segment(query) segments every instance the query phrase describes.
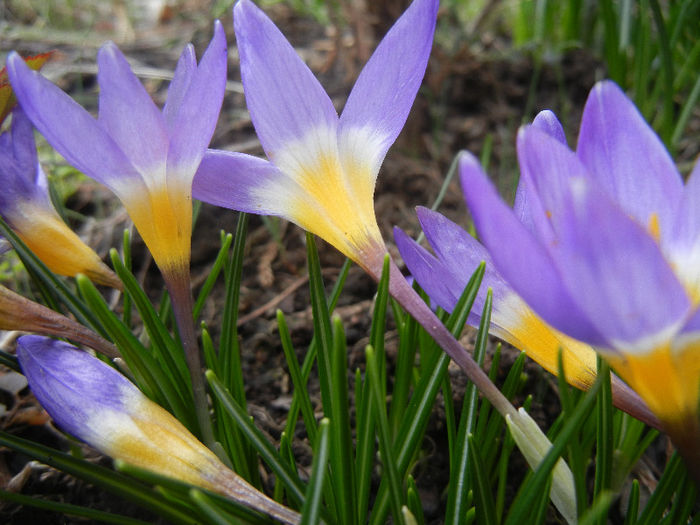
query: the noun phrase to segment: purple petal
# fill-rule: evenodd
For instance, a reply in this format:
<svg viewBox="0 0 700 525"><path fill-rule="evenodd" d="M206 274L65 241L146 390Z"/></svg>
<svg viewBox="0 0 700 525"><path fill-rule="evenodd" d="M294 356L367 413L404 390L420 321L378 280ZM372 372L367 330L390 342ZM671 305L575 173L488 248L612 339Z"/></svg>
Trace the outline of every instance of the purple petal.
<svg viewBox="0 0 700 525"><path fill-rule="evenodd" d="M670 333L678 329L690 306L686 292L660 251L658 245L649 233L588 181L578 178L572 180L568 211L561 222L559 243L555 250L557 262L564 282L575 295L576 303L601 334L617 348L621 348L628 352L635 349L648 350L668 339Z"/></svg>
<svg viewBox="0 0 700 525"><path fill-rule="evenodd" d="M468 279L464 279L463 284L455 281L448 267L441 261L431 254L412 239L398 227L394 227L394 239L406 266L412 275L421 287L435 303L450 313L458 301L460 293L459 286L463 290Z"/></svg>
<svg viewBox="0 0 700 525"><path fill-rule="evenodd" d="M18 105L13 111L11 130L0 134L0 179L3 185L3 190L0 194L0 212L7 218L8 209L13 207L20 201L25 201L34 198L36 193L35 178L37 171L38 164L32 124Z"/></svg>
<svg viewBox="0 0 700 525"><path fill-rule="evenodd" d="M337 114L330 99L313 74L272 21L249 0L239 0L234 9L234 25L240 57L241 74L248 108L258 136L268 157L274 161L277 152L286 148L290 142L301 140L314 130L322 130L323 134L335 137L338 119Z"/></svg>
<svg viewBox="0 0 700 525"><path fill-rule="evenodd" d="M170 130L170 148L168 152L168 176L174 173L190 178L193 176L210 142L217 123L225 91L227 68L227 49L224 31L220 22L216 21L212 40L193 75L181 102L177 108L172 108L174 113Z"/></svg>
<svg viewBox="0 0 700 525"><path fill-rule="evenodd" d="M22 169L23 175L31 180L31 176L35 171L38 161L36 147L34 137L34 130L30 120L19 105L12 111L11 137L12 145L12 155Z"/></svg>
<svg viewBox="0 0 700 525"><path fill-rule="evenodd" d="M194 178L193 185L193 197L197 199L214 205L251 213L259 214L288 216L287 205L291 196L300 192L295 182L268 161L244 154L210 149L205 154Z"/></svg>
<svg viewBox="0 0 700 525"><path fill-rule="evenodd" d="M700 158L698 158L691 173L686 182L679 208L677 212L672 230L668 236L668 240L673 249L688 250L692 250L700 241L700 202ZM666 240L666 236L662 240Z"/></svg>
<svg viewBox="0 0 700 525"><path fill-rule="evenodd" d="M340 118L341 151L350 150L345 153L358 158L363 154L372 156L371 166L377 170L389 148L393 143L403 127L423 78L432 46L438 6L438 0L414 0L382 40L361 73L350 95ZM358 133L358 129L371 136L372 151L356 151L344 142L354 142L351 138L345 140L346 134Z"/></svg>
<svg viewBox="0 0 700 525"><path fill-rule="evenodd" d="M114 189L116 184L132 181L140 180L140 176L113 140L87 112L57 87L36 72L28 68L20 56L13 52L9 56L7 62L9 75L13 88L22 107L34 125L53 147L72 165L89 176Z"/></svg>
<svg viewBox="0 0 700 525"><path fill-rule="evenodd" d="M588 177L587 170L569 148L551 135L533 126L526 126L518 132L517 149L522 179L528 193L527 200L529 214L537 235L545 245L555 242L557 226L567 212L565 202L569 193L569 182L572 177Z"/></svg>
<svg viewBox="0 0 700 525"><path fill-rule="evenodd" d="M64 342L39 336L29 335L18 338L17 353L20 364L34 394L41 404L61 428L72 435L87 441L90 431L86 424L93 416L103 410L122 411L125 392L136 389L127 379L102 361Z"/></svg>
<svg viewBox="0 0 700 525"><path fill-rule="evenodd" d="M605 343L603 339L577 306L563 283L558 269L544 247L525 227L502 201L482 170L476 159L471 154L464 154L460 163L461 180L466 200L483 243L490 252L496 268L506 281L540 317L554 327L575 338L595 344Z"/></svg>
<svg viewBox="0 0 700 525"><path fill-rule="evenodd" d="M564 145L567 145L567 142L564 130L560 122L552 111L548 110L542 110L535 118L532 123L532 127L540 130L546 133L560 142Z"/></svg>
<svg viewBox="0 0 700 525"><path fill-rule="evenodd" d="M175 120L183 104L184 97L191 83L194 74L197 68L197 64L194 46L190 43L188 43L181 54L175 69L172 80L168 88L167 98L163 110L165 121L169 134L172 133Z"/></svg>
<svg viewBox="0 0 700 525"><path fill-rule="evenodd" d="M662 142L645 121L634 105L615 83L609 81L597 83L591 92L585 107L580 130L577 154L590 171L596 181L625 211L648 228L653 214L657 214L662 235L672 226L674 213L680 201L682 189L682 180L672 160Z"/></svg>
<svg viewBox="0 0 700 525"><path fill-rule="evenodd" d="M97 56L98 70L98 81L100 86L99 109L99 123L111 136L138 171L150 177L164 169L168 151L168 137L163 116L141 83L133 73L127 61L113 42L107 42L99 51Z"/></svg>

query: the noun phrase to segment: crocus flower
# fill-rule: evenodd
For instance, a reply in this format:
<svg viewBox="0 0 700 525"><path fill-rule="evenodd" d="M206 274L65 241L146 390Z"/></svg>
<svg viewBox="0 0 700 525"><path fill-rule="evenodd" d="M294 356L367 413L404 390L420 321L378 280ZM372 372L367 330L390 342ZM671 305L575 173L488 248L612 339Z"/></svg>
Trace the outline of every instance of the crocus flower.
<svg viewBox="0 0 700 525"><path fill-rule="evenodd" d="M194 179L193 196L206 202L246 212L281 216L320 236L362 267L376 279L380 279L386 249L379 230L373 208L374 185L383 158L404 124L425 72L431 48L438 6L438 0L415 0L385 36L362 71L339 118L330 99L314 76L271 20L249 0L239 0L234 9L234 23L240 58L241 75L249 111L268 161L239 153L211 150L207 152ZM390 263L390 292L429 332L503 414L517 414L513 407L407 283L394 263Z"/></svg>
<svg viewBox="0 0 700 525"><path fill-rule="evenodd" d="M225 37L221 24L216 21L212 40L198 66L192 45L187 46L179 59L163 110L159 110L116 46L110 41L98 51L99 117L95 119L61 90L37 73L30 70L15 52L8 57L8 73L19 102L33 123L51 145L75 167L110 188L121 200L161 271L172 299L173 308L191 376L199 421L207 440L211 437L201 360L192 321L192 300L189 269L191 250L192 206L192 180L214 131L225 90L227 53Z"/></svg>
<svg viewBox="0 0 700 525"><path fill-rule="evenodd" d="M19 107L12 112L12 129L0 135L0 182L4 188L0 196L0 215L34 253L54 272L61 275L74 276L81 273L100 284L121 288L121 281L101 260L99 256L78 237L62 220L55 209L49 196L46 177L38 161L31 122Z"/></svg>
<svg viewBox="0 0 700 525"><path fill-rule="evenodd" d="M298 523L298 514L280 505L256 490L224 465L212 452L201 443L171 414L147 398L119 372L100 360L63 342L37 336L23 336L18 340L17 353L21 367L35 396L59 426L68 433L84 441L107 455L133 465L226 495L269 514L287 523Z"/></svg>
<svg viewBox="0 0 700 525"><path fill-rule="evenodd" d="M475 225L499 272L519 295L545 321L563 333L590 344L610 361L616 372L644 399L694 470L700 473L700 308L700 200L700 162L696 164L685 185L666 149L625 94L613 82L601 82L594 87L585 106L576 152L568 149L560 126L552 116L548 126L529 126L518 134L518 153L524 189L517 214L503 203L474 158L466 155L461 164L462 183Z"/></svg>
<svg viewBox="0 0 700 525"><path fill-rule="evenodd" d="M411 274L436 304L449 312L453 310L472 273L482 261L486 263L485 272L480 289L467 321L471 326L479 326L487 289L492 289L492 303L490 333L506 341L521 350L551 373L559 374L558 356L561 349L564 372L567 382L581 389L589 389L596 377L596 352L588 345L569 337L548 325L519 297L496 269L486 248L467 232L441 214L422 207L417 207L417 214L426 237L434 251L434 255L414 241L398 227L394 228L395 240L402 257ZM655 427L660 424L635 392L613 375L612 382L614 404Z"/></svg>
<svg viewBox="0 0 700 525"><path fill-rule="evenodd" d="M377 259L381 263L385 250L374 213L373 196L376 178L385 154L403 127L423 77L431 48L438 4L437 0L416 0L386 35L361 73L339 117L328 95L272 21L249 0L240 0L234 8L234 22L247 105L255 128L269 161L232 152L208 151L194 181L194 197L211 203L252 213L281 216L318 235L365 268Z"/></svg>
<svg viewBox="0 0 700 525"><path fill-rule="evenodd" d="M53 147L76 168L110 188L121 200L161 270L167 275L181 272L189 266L192 216L191 199L192 179L214 131L224 93L226 76L226 44L223 29L217 21L211 43L198 66L192 45L187 45L180 58L162 112L158 109L118 48L109 41L98 51L99 116L96 120L66 94L39 74L30 70L16 53L11 53L7 61L10 80L20 104L36 127Z"/></svg>

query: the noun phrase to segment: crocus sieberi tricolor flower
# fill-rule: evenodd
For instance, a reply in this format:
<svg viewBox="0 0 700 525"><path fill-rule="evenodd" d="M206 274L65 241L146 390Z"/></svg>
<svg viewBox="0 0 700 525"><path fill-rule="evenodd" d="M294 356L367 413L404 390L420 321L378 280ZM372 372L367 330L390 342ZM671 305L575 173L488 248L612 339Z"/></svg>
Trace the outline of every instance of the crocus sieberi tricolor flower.
<svg viewBox="0 0 700 525"><path fill-rule="evenodd" d="M299 518L297 514L260 493L222 463L217 456L202 444L171 414L149 399L119 372L100 360L63 342L38 336L23 336L18 340L17 353L21 367L35 396L61 429L94 447L112 458L228 496L247 505L267 513L285 523L297 523Z"/></svg>
<svg viewBox="0 0 700 525"><path fill-rule="evenodd" d="M441 214L422 207L417 207L417 215L427 239L434 251L434 255L414 241L398 227L394 229L396 244L407 267L412 275L436 304L449 312L453 310L472 273L482 261L486 264L483 280L467 322L472 326L479 326L487 289L492 289L492 303L490 333L506 341L521 350L551 373L558 374L560 349L566 381L580 389L589 389L596 377L596 352L588 345L565 335L547 324L519 297L495 268L487 249L467 232ZM617 377L612 375L613 401L619 407L653 426L658 427L659 423L639 396Z"/></svg>
<svg viewBox="0 0 700 525"><path fill-rule="evenodd" d="M522 202L512 211L502 201L473 156L465 156L461 163L462 184L477 230L498 271L514 290L543 320L562 333L593 345L612 365L615 371L644 399L696 474L700 467L700 163L696 163L686 185L666 149L632 103L614 83L607 81L595 85L585 106L576 151L569 150L560 125L550 113L547 125L523 127L518 136L518 153L523 187Z"/></svg>
<svg viewBox="0 0 700 525"><path fill-rule="evenodd" d="M61 275L73 276L83 273L96 283L121 288L121 282L93 250L84 243L62 220L53 205L49 196L47 179L38 161L32 125L20 107L12 112L11 130L0 134L0 182L4 190L0 193L0 215L37 257L54 272Z"/></svg>
<svg viewBox="0 0 700 525"><path fill-rule="evenodd" d="M249 0L239 0L234 9L234 24L240 57L241 76L251 118L269 161L238 153L212 150L207 152L194 179L193 196L206 202L251 213L277 215L293 222L326 240L377 279L381 276L386 250L374 215L373 196L376 178L385 154L403 127L425 72L432 45L438 6L438 0L415 0L385 36L360 74L339 117L328 95L273 22ZM516 412L513 407L407 283L392 261L389 291L431 334L503 414Z"/></svg>
<svg viewBox="0 0 700 525"><path fill-rule="evenodd" d="M99 117L95 119L61 90L37 73L30 70L15 52L8 56L8 73L19 102L35 126L53 147L75 167L110 188L121 200L162 273L171 296L174 311L192 378L196 405L202 430L207 436L210 425L200 358L192 320L192 302L189 267L191 250L192 212L192 180L214 132L225 90L227 57L226 41L222 25L217 20L211 42L198 65L192 45L186 47L178 62L163 110L159 110L144 87L131 70L126 59L113 43L107 43L98 51Z"/></svg>

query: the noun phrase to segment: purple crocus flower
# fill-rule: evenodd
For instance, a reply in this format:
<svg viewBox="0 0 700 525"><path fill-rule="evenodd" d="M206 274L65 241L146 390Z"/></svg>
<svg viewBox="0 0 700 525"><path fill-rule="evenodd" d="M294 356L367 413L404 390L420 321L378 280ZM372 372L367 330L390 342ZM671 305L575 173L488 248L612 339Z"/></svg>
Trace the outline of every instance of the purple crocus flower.
<svg viewBox="0 0 700 525"><path fill-rule="evenodd" d="M460 164L465 195L479 233L498 271L520 296L544 321L567 335L592 345L611 362L615 370L647 403L691 465L700 469L700 420L698 410L700 394L700 242L700 162L696 164L685 186L668 152L628 98L614 83L607 81L595 85L585 107L576 152L568 149L556 119L549 118L550 126L538 125L523 128L518 135L518 151L523 189L515 211L506 207L474 158L467 155Z"/></svg>
<svg viewBox="0 0 700 525"><path fill-rule="evenodd" d="M299 516L259 492L229 469L207 448L200 442L171 414L144 396L140 390L113 368L96 358L63 342L38 336L24 336L18 339L17 355L32 392L58 425L65 431L114 458L136 466L226 495L276 517L285 523L297 523Z"/></svg>
<svg viewBox="0 0 700 525"><path fill-rule="evenodd" d="M565 377L567 382L581 389L589 389L596 377L596 352L588 345L563 334L546 323L520 298L496 269L486 248L463 229L442 215L423 207L417 207L417 215L426 237L434 251L434 255L417 243L398 227L394 228L395 240L402 257L411 274L436 304L449 312L453 310L472 273L482 261L487 263L482 283L467 321L472 326L479 326L487 289L492 290L492 303L490 333L504 340L521 350L547 370L556 375L559 370L558 357L561 350ZM613 402L620 408L657 428L659 423L639 396L617 377L612 376ZM521 197L516 196L516 201L520 201ZM516 195L520 195L521 185Z"/></svg>
<svg viewBox="0 0 700 525"><path fill-rule="evenodd" d="M422 228L435 255L422 247L396 226L394 230L396 244L408 269L420 285L437 304L448 312L453 310L472 273L483 260L486 264L483 281L468 319L468 325L479 326L487 288L492 289L491 333L525 352L551 373L558 374L558 349L563 350L564 369L568 381L581 389L590 387L596 376L596 362L595 353L589 346L579 342L553 329L543 322L512 289L495 268L487 250L466 231L442 215L420 206L416 211Z"/></svg>
<svg viewBox="0 0 700 525"><path fill-rule="evenodd" d="M381 276L384 258L388 255L377 224L373 203L373 192L378 171L388 149L401 131L424 75L431 49L438 7L438 0L415 0L387 33L362 71L339 118L328 95L273 22L249 0L239 0L234 9L234 23L241 63L241 74L250 115L268 159L264 160L238 153L213 150L207 152L194 179L193 197L213 204L246 212L281 216L326 240L378 280ZM423 325L449 355L454 359L501 413L518 417L514 408L408 284L392 261L389 290L393 297Z"/></svg>
<svg viewBox="0 0 700 525"><path fill-rule="evenodd" d="M8 73L19 102L33 123L53 147L74 166L111 189L121 200L162 273L169 292L192 380L197 413L206 441L212 440L201 362L192 320L192 301L189 267L191 252L192 212L192 180L214 132L225 90L227 58L226 40L222 25L217 20L211 42L198 65L192 45L187 45L178 62L163 110L159 110L116 46L109 41L98 51L99 115L96 120L66 94L39 74L30 70L15 52L8 57Z"/></svg>
<svg viewBox="0 0 700 525"><path fill-rule="evenodd" d="M0 135L0 182L4 188L0 195L0 215L32 251L54 272L61 275L74 276L81 273L100 284L121 288L121 282L93 250L84 243L60 218L49 197L47 179L38 161L32 125L22 110L18 106L12 113L12 128Z"/></svg>
<svg viewBox="0 0 700 525"><path fill-rule="evenodd" d="M182 53L169 88L167 101L162 111L158 109L116 45L108 41L98 52L99 116L96 120L66 94L38 73L29 69L18 54L10 53L7 65L10 80L20 104L36 127L53 147L76 168L110 188L121 200L161 270L166 276L187 271L189 267L192 217L191 194L192 179L214 131L224 94L226 78L226 42L222 25L216 21L213 39L198 66L193 47L189 44Z"/></svg>
<svg viewBox="0 0 700 525"><path fill-rule="evenodd" d="M374 212L373 195L376 178L385 154L403 127L423 77L432 45L438 0L415 0L383 39L358 78L340 118L324 89L272 21L249 0L240 0L234 8L234 23L241 63L241 74L251 118L269 161L237 153L210 150L206 155L195 178L193 192L196 198L221 206L252 213L281 216L320 236L364 268L380 266L385 250Z"/></svg>

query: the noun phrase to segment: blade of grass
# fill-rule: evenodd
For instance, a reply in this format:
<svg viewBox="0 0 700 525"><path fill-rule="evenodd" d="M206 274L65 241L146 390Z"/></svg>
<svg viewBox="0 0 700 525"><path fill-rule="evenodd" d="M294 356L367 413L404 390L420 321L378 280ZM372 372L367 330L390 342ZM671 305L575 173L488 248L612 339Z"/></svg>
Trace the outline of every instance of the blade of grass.
<svg viewBox="0 0 700 525"><path fill-rule="evenodd" d="M307 487L301 514L303 514L299 525L316 525L320 523L321 515L320 511L324 484L326 480L327 465L330 449L330 423L328 419L324 417L319 424L317 445L314 451L310 478Z"/></svg>

